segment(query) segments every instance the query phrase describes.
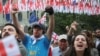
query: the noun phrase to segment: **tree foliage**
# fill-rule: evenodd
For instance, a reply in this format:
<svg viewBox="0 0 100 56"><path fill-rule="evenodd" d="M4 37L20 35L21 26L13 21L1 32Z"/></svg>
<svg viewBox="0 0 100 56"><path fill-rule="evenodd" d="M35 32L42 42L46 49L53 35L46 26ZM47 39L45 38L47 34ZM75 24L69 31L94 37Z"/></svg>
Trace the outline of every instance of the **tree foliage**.
<svg viewBox="0 0 100 56"><path fill-rule="evenodd" d="M57 34L61 34L66 33L65 27L68 25L69 27L70 25L74 20L78 22L80 27L81 27L81 29L95 30L96 28L100 28L100 22L99 24L100 20L99 17L100 19L100 15L89 15L83 14L79 15L81 14L77 14L63 13L55 13L55 30L54 30Z"/></svg>

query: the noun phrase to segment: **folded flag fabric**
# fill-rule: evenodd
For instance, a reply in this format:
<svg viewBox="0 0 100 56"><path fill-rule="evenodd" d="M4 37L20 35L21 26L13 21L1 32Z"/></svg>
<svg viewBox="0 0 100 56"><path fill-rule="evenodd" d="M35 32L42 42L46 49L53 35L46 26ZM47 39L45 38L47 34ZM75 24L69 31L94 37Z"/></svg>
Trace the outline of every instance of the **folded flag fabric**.
<svg viewBox="0 0 100 56"><path fill-rule="evenodd" d="M21 54L16 40L14 36L10 35L12 36L9 36L1 40L0 41L0 56L21 56Z"/></svg>

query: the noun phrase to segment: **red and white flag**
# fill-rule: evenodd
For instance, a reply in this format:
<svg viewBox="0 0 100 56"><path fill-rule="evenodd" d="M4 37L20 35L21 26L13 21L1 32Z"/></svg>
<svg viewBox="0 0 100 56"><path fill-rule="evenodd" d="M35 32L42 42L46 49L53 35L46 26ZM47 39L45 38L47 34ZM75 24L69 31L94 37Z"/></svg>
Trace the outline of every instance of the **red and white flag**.
<svg viewBox="0 0 100 56"><path fill-rule="evenodd" d="M7 0L5 5L3 6L4 14L6 14L10 13L11 9L11 0Z"/></svg>
<svg viewBox="0 0 100 56"><path fill-rule="evenodd" d="M43 14L45 15L41 16L43 17L39 19L41 20L37 21L41 24L45 24L46 18L46 13Z"/></svg>
<svg viewBox="0 0 100 56"><path fill-rule="evenodd" d="M58 36L54 31L52 35L53 40L58 40Z"/></svg>
<svg viewBox="0 0 100 56"><path fill-rule="evenodd" d="M18 4L18 7L19 11L27 11L28 9L28 0L16 0Z"/></svg>
<svg viewBox="0 0 100 56"><path fill-rule="evenodd" d="M0 41L0 56L21 56L19 48L17 44L17 42L14 36L10 36L5 38L1 40Z"/></svg>
<svg viewBox="0 0 100 56"><path fill-rule="evenodd" d="M34 2L31 0L29 0L28 3L28 10L33 11L34 9Z"/></svg>

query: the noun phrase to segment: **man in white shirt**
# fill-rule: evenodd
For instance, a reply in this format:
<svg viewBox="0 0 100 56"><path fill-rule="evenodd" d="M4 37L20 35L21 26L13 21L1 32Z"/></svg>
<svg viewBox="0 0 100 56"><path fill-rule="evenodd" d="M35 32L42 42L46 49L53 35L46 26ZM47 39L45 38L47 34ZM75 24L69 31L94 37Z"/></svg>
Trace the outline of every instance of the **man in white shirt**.
<svg viewBox="0 0 100 56"><path fill-rule="evenodd" d="M62 56L62 55L66 50L67 52L68 46L67 35L63 34L63 35L58 36L58 47L53 48L52 52L52 56Z"/></svg>

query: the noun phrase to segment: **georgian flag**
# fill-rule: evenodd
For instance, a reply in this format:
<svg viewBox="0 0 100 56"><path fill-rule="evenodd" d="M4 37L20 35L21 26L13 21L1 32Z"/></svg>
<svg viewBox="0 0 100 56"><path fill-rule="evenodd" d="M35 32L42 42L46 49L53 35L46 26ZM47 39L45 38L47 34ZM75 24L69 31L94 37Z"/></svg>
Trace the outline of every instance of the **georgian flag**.
<svg viewBox="0 0 100 56"><path fill-rule="evenodd" d="M3 6L4 14L6 14L10 13L11 7L11 0L7 0L5 5Z"/></svg>
<svg viewBox="0 0 100 56"><path fill-rule="evenodd" d="M46 20L46 13L44 13L44 15L40 18L38 22L41 24L45 24Z"/></svg>
<svg viewBox="0 0 100 56"><path fill-rule="evenodd" d="M58 39L58 35L54 32L53 31L52 36L53 40L57 40Z"/></svg>
<svg viewBox="0 0 100 56"><path fill-rule="evenodd" d="M19 48L17 44L17 42L14 36L9 36L1 40L0 41L0 56L21 56Z"/></svg>

